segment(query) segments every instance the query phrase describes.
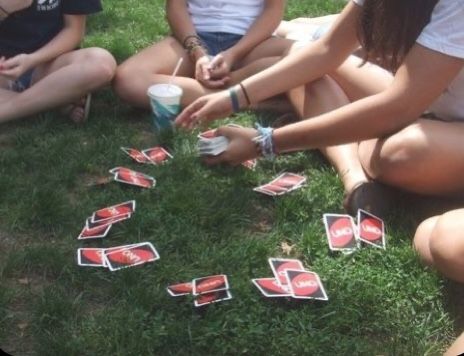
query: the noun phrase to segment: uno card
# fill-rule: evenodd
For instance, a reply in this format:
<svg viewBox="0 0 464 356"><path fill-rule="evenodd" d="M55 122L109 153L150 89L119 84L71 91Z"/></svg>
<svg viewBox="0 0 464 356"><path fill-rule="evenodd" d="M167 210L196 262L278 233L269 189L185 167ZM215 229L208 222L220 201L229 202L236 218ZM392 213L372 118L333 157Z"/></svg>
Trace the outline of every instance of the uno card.
<svg viewBox="0 0 464 356"><path fill-rule="evenodd" d="M86 226L88 229L92 229L96 227L105 225L114 224L128 219L131 218L131 213L126 213L128 214L125 214L109 218L109 219L100 220L93 222L92 221L92 217L87 218L86 222Z"/></svg>
<svg viewBox="0 0 464 356"><path fill-rule="evenodd" d="M104 252L104 260L106 264L111 271L114 271L147 263L155 261L160 258L158 253L154 247L151 243L145 242L147 243L143 243L117 249L114 248L110 250L106 249Z"/></svg>
<svg viewBox="0 0 464 356"><path fill-rule="evenodd" d="M168 286L167 290L170 295L174 297L186 295L191 294L193 291L193 283L191 282L183 282L185 283L180 283Z"/></svg>
<svg viewBox="0 0 464 356"><path fill-rule="evenodd" d="M270 184L266 184L261 186L260 186L253 189L255 191L266 195L273 196L281 195L286 193L288 189L275 185Z"/></svg>
<svg viewBox="0 0 464 356"><path fill-rule="evenodd" d="M156 187L156 180L152 177L144 175L134 174L134 171L130 172L120 171L115 175L114 180L118 182L127 184L143 188L150 189Z"/></svg>
<svg viewBox="0 0 464 356"><path fill-rule="evenodd" d="M135 212L136 204L135 199L130 201L124 202L119 204L103 208L98 210L94 212L91 218L91 222L94 223L100 221L106 220L117 217L129 215Z"/></svg>
<svg viewBox="0 0 464 356"><path fill-rule="evenodd" d="M292 295L292 297L299 299L306 299L329 300L323 286L318 275L316 273L308 271L295 270L287 269L285 272L288 279L290 283L289 287Z"/></svg>
<svg viewBox="0 0 464 356"><path fill-rule="evenodd" d="M199 278L193 280L193 295L197 295L202 294L229 289L229 286L227 276L222 274L223 275L216 275Z"/></svg>
<svg viewBox="0 0 464 356"><path fill-rule="evenodd" d="M290 290L288 285L280 285L275 278L259 278L257 279L252 279L253 284L255 285L264 296L269 298L276 297L286 297L291 296Z"/></svg>
<svg viewBox="0 0 464 356"><path fill-rule="evenodd" d="M323 217L326 233L329 244L330 249L333 251L352 251L358 248L358 242L356 236L356 228L352 217L348 215L336 214L324 214Z"/></svg>
<svg viewBox="0 0 464 356"><path fill-rule="evenodd" d="M78 240L89 240L94 239L101 238L105 237L108 233L112 226L113 225L109 224L107 225L103 225L92 228L88 228L86 225L81 232L78 237Z"/></svg>
<svg viewBox="0 0 464 356"><path fill-rule="evenodd" d="M121 150L131 157L134 160L138 163L146 164L147 163L151 163L150 159L140 151L136 149L132 148L125 147L121 147Z"/></svg>
<svg viewBox="0 0 464 356"><path fill-rule="evenodd" d="M99 248L79 248L77 251L77 262L79 266L103 267L107 267L104 263L103 256L103 249Z"/></svg>
<svg viewBox="0 0 464 356"><path fill-rule="evenodd" d="M197 137L200 139L210 139L216 136L216 129L212 129L199 133Z"/></svg>
<svg viewBox="0 0 464 356"><path fill-rule="evenodd" d="M243 166L248 169L253 170L256 168L257 164L257 159L251 159L244 162L242 162L242 166Z"/></svg>
<svg viewBox="0 0 464 356"><path fill-rule="evenodd" d="M210 304L232 299L232 296L229 290L220 290L222 291L211 292L206 294L202 294L197 297L194 302L195 307L199 307Z"/></svg>
<svg viewBox="0 0 464 356"><path fill-rule="evenodd" d="M277 282L282 286L288 285L289 283L286 276L285 271L287 269L300 270L304 270L304 267L301 261L294 259L270 258L268 259L269 263Z"/></svg>
<svg viewBox="0 0 464 356"><path fill-rule="evenodd" d="M385 231L384 224L383 220L363 210L359 209L357 214L358 230L358 235L360 240L367 244L377 247L385 249Z"/></svg>
<svg viewBox="0 0 464 356"><path fill-rule="evenodd" d="M142 152L149 161L155 165L164 163L165 162L173 157L168 151L163 148L158 146L159 147L155 147L143 150Z"/></svg>
<svg viewBox="0 0 464 356"><path fill-rule="evenodd" d="M126 167L116 167L110 170L109 169L109 173L115 175L119 173L128 174L135 176L152 178L150 176L140 172L135 171Z"/></svg>
<svg viewBox="0 0 464 356"><path fill-rule="evenodd" d="M279 186L283 188L285 188L289 191L295 190L296 189L302 186L306 181L306 177L296 174L287 172L282 174L272 181L271 180L270 184Z"/></svg>

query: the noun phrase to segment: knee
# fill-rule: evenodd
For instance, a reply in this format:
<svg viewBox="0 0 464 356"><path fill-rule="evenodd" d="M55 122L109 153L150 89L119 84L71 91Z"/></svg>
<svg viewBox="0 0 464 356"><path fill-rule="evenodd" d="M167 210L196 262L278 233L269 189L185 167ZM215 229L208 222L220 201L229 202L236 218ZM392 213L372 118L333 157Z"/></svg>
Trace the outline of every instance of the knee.
<svg viewBox="0 0 464 356"><path fill-rule="evenodd" d="M430 238L430 252L436 267L448 277L452 279L464 282L464 264L462 256L464 255L464 241L462 233L463 224L454 211L443 215L439 218Z"/></svg>
<svg viewBox="0 0 464 356"><path fill-rule="evenodd" d="M409 181L410 175L416 174L412 166L413 162L420 162L426 152L427 140L419 125L415 124L409 126L401 131L385 139L365 141L359 145L359 158L362 165L367 174L372 178L378 180L394 185L400 185L404 182Z"/></svg>
<svg viewBox="0 0 464 356"><path fill-rule="evenodd" d="M100 48L90 48L87 49L84 57L85 61L88 65L89 70L89 74L97 86L102 86L110 83L114 76L116 69L117 64L114 58L107 50Z"/></svg>

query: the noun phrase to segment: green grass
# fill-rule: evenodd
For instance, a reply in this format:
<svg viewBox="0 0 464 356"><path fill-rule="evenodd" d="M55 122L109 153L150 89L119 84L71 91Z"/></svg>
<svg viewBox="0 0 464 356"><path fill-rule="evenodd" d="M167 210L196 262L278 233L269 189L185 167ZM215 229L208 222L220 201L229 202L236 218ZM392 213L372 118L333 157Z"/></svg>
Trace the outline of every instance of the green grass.
<svg viewBox="0 0 464 356"><path fill-rule="evenodd" d="M239 168L207 168L201 164L195 153L195 135L180 133L166 143L176 157L170 163L159 167L140 167L129 161L120 150L120 146L149 147L157 143L152 131L148 113L132 111L106 90L95 95L91 120L83 127L76 127L51 113L1 127L0 138L0 347L14 354L67 355L215 355L222 354L281 355L440 355L460 329L462 317L458 320L460 301L450 297L450 284L421 265L411 248L411 238L416 220L409 207L401 208L387 220L389 249L382 251L366 248L351 256L332 255L328 251L321 220L323 212L341 212L342 188L335 173L316 153L308 152L284 156L273 162L261 162L255 172ZM136 198L138 207L133 219L114 226L108 238L90 246L109 246L150 240L160 252L162 258L154 264L113 273L102 270L77 267L74 252L83 245L76 238L86 218L97 208ZM86 44L107 47L121 60L167 33L168 29L163 17L163 1L107 0L104 13L90 19ZM263 299L250 282L251 278L272 276L266 258L285 255L280 247L283 240L294 246L291 256L299 258L310 268L321 275L330 299L329 303L295 302ZM190 298L170 298L164 289L168 284L214 273L225 273L229 276L234 300L196 311ZM155 190L144 191L112 183L102 186L87 186L94 178L107 176L107 170L120 164L154 175L159 183ZM285 197L273 199L254 194L251 188L269 179L282 170L305 173L309 178L308 186ZM338 11L345 2L321 0L290 0L286 18L320 15ZM257 117L242 113L237 121L250 125Z"/></svg>

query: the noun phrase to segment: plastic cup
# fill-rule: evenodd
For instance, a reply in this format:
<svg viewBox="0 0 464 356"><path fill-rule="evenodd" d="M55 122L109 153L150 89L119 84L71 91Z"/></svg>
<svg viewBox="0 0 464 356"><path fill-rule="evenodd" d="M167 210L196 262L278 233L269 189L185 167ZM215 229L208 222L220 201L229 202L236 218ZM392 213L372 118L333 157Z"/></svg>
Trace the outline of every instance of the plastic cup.
<svg viewBox="0 0 464 356"><path fill-rule="evenodd" d="M156 131L158 132L169 131L173 129L173 124L174 120L180 111L180 103L183 91L179 86L170 84L157 84L149 87L147 91L153 113L153 123Z"/></svg>

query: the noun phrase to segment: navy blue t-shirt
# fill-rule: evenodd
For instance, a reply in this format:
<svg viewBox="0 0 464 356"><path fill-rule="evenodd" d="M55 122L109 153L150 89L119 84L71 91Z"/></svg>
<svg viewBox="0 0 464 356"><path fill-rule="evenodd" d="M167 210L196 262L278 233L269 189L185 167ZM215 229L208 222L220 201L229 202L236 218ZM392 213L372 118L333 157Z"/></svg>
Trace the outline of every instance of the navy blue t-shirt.
<svg viewBox="0 0 464 356"><path fill-rule="evenodd" d="M64 15L86 15L101 11L101 5L100 0L34 0L30 7L10 15L6 20L0 23L0 56L11 57L23 53L31 53L42 47L49 42L63 29L64 23Z"/></svg>

